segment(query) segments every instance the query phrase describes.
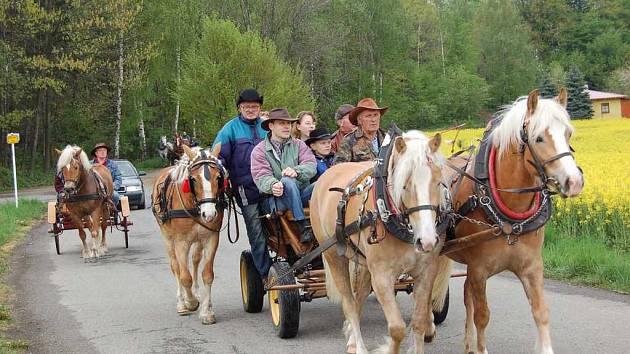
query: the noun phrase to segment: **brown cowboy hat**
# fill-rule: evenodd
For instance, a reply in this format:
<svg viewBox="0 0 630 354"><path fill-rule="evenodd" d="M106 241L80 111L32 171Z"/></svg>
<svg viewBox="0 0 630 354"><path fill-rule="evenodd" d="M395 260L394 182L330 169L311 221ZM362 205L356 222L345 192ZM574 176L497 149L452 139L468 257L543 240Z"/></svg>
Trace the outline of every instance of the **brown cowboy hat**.
<svg viewBox="0 0 630 354"><path fill-rule="evenodd" d="M280 120L292 122L296 122L298 120L295 118L291 117L287 109L283 108L275 108L270 111L269 110L269 115L267 119L263 121L261 125L263 129L269 131L269 123L270 123L276 120Z"/></svg>
<svg viewBox="0 0 630 354"><path fill-rule="evenodd" d="M95 151L100 148L106 148L108 153L109 153L111 149L110 148L107 144L103 143L97 143L92 149L90 153L90 156L95 156Z"/></svg>
<svg viewBox="0 0 630 354"><path fill-rule="evenodd" d="M388 107L378 107L375 101L371 98L364 98L358 102L356 106L349 114L349 118L350 122L354 125L358 125L357 120L357 116L362 112L366 110L376 110L380 111L381 115L385 113L388 109Z"/></svg>

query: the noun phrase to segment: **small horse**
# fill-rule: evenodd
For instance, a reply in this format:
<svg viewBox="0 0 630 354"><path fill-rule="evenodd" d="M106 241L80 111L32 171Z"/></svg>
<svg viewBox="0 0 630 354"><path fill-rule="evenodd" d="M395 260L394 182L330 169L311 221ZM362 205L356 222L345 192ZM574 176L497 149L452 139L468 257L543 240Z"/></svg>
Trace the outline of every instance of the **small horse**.
<svg viewBox="0 0 630 354"><path fill-rule="evenodd" d="M498 205L495 209L513 219L526 221L539 215L541 194L553 189L563 197L576 197L581 191L584 184L583 175L571 153L569 142L573 129L566 109L567 101L566 89L562 88L558 97L551 99L539 99L538 90L532 91L526 99L505 108L498 117L497 125L488 137L489 150L488 165L489 184L486 188ZM536 353L553 354L549 331L549 316L543 293L543 271L542 248L544 237L544 221L543 226L527 232L512 233L509 226L507 236L493 238L447 254L451 259L467 265L467 276L464 286L464 299L466 310L465 335L465 352L469 354L488 354L485 331L489 321L489 310L486 298L486 282L489 277L506 270L513 272L520 279L530 303L532 312L538 331ZM456 211L475 195L475 182L461 175L461 186L453 189L453 204ZM454 230L457 239L485 230L483 226L463 220ZM490 219L481 206L476 206L465 216L489 224L500 223ZM490 199L481 202L483 207ZM471 167L467 174L473 173ZM476 165L474 160L469 166ZM537 184L538 188L529 188Z"/></svg>
<svg viewBox="0 0 630 354"><path fill-rule="evenodd" d="M431 339L435 333L430 307L431 292L438 267L438 257L442 244L436 232L436 214L444 200L445 188L441 187L441 165L444 159L438 150L441 140L440 134L430 140L418 131L409 131L389 142L390 136L385 139L384 146L393 143L389 166L385 166L391 179L387 188L396 209L404 215L413 231L412 243L403 242L391 234L377 220L371 231L377 235L376 242L368 240L370 232L364 231L356 232L348 238L357 246L346 246L345 256L340 256L334 248L324 252L327 296L333 301L338 301L340 295L346 321L345 327L348 338L347 352L368 353L362 337L359 324L362 305L369 294L372 286L386 316L391 341L380 348L390 353L398 353L405 334L405 323L396 302L394 284L402 272L413 276L415 309L411 323L414 333L415 352L424 353L424 338ZM314 233L320 245L335 236L337 209L342 198L338 192L330 192L328 188L348 186L357 177L357 171L367 171L374 166L374 162L345 163L334 166L321 176L316 185L310 203L310 216ZM372 212L378 209L374 202L375 187L370 186L348 199L345 221L346 225L358 219L364 210ZM356 265L356 273L350 272L349 259L355 260L368 266ZM357 257L361 252L366 258Z"/></svg>
<svg viewBox="0 0 630 354"><path fill-rule="evenodd" d="M223 180L227 177L227 173L218 159L205 150L197 149L193 150L184 145L183 150L185 155L177 165L163 169L155 181L152 194L153 211L162 233L172 272L177 282L177 312L182 316L196 311L200 304L198 298L201 297L201 310L199 316L203 324L212 324L216 322L211 300L211 289L214 277L213 264L219 241L219 234L223 218L222 196L223 192ZM199 295L198 269L201 264L204 293ZM189 268L189 257L192 253L192 277Z"/></svg>
<svg viewBox="0 0 630 354"><path fill-rule="evenodd" d="M173 143L167 141L167 137L165 136L161 136L160 141L158 148L158 151L161 158L165 160L168 160L168 152L174 150L174 148Z"/></svg>
<svg viewBox="0 0 630 354"><path fill-rule="evenodd" d="M79 147L68 145L63 151L55 150L60 155L57 164L57 172L63 174L65 192L67 196L64 201L71 219L79 231L79 235L82 242L82 257L86 260L95 260L107 251L107 246L105 233L110 213L110 208L114 208L111 199L113 188L112 176L107 167L100 165L92 166L85 152ZM90 245L86 244L86 236L83 226L84 219L91 232ZM102 232L99 234L99 227Z"/></svg>

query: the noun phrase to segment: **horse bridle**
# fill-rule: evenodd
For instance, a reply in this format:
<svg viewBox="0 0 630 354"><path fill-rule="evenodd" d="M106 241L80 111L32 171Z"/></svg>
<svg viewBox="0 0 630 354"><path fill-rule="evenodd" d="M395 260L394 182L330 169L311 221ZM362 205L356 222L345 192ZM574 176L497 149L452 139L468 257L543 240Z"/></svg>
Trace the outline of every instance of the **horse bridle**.
<svg viewBox="0 0 630 354"><path fill-rule="evenodd" d="M218 197L222 191L223 185L223 181L227 176L227 171L218 159L211 156L207 156L205 152L201 149L201 158L196 160L187 167L188 171L188 177L191 190L192 198L196 208L197 208L206 203L214 203L218 205L224 202L223 198L216 197L197 199L194 189L194 179L192 176L192 171L200 165L203 169L204 178L209 181L211 177L210 172L210 168L215 168L219 170L220 176L218 183L219 188L216 194Z"/></svg>
<svg viewBox="0 0 630 354"><path fill-rule="evenodd" d="M532 155L533 161L529 160L528 161L537 171L542 180L542 184L539 188L542 190L548 190L547 187L550 183L557 187L559 183L556 179L547 175L545 171L545 166L564 157L568 156L576 160L572 152L576 152L570 144L569 147L570 151L563 152L555 155L543 161L531 145L528 133L527 132L527 123L524 123L521 132L522 145L519 149L519 153L524 153L525 147L527 147ZM578 165L578 169L582 172L582 170ZM553 194L555 192L548 191Z"/></svg>
<svg viewBox="0 0 630 354"><path fill-rule="evenodd" d="M76 180L72 179L67 179L63 176L64 182L71 182L75 183L75 185L74 192L69 194L75 194L81 189L82 185L80 182L81 172L80 172L83 167L79 159L75 157L71 158L78 163L79 167L79 176ZM68 192L64 186L64 191Z"/></svg>

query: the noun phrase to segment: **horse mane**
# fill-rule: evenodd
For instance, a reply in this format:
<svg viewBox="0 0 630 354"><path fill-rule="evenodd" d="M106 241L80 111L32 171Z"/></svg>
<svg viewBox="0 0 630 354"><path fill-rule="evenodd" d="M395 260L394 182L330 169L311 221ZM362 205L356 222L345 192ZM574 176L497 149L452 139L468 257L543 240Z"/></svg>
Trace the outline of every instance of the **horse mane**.
<svg viewBox="0 0 630 354"><path fill-rule="evenodd" d="M185 179L189 177L188 168L187 168L190 163L200 157L202 149L201 147L195 147L191 148L196 154L194 159L191 161L188 156L185 152L178 161L174 168L171 172L171 177L174 182L178 183L182 183ZM205 152L209 159L215 159L215 157L210 154L210 149L206 149Z"/></svg>
<svg viewBox="0 0 630 354"><path fill-rule="evenodd" d="M71 162L75 154L79 147L75 145L67 145L62 152L58 160L57 165L57 172L61 171L61 170ZM87 154L82 150L80 154L80 161L83 167L86 171L90 169L92 165L88 158Z"/></svg>
<svg viewBox="0 0 630 354"><path fill-rule="evenodd" d="M412 176L421 176L431 178L425 174L429 173L430 169L420 167L429 165L429 161L436 164L441 169L445 163L445 158L439 151L435 152L431 152L428 144L430 139L421 132L416 130L411 130L404 133L402 136L405 140L407 147L406 151L400 155L396 162L396 166L392 166L392 185L397 187L392 189L392 196L395 204L399 209L402 204L403 188L407 183L407 180ZM441 207L446 203L445 195L441 194L440 199Z"/></svg>
<svg viewBox="0 0 630 354"><path fill-rule="evenodd" d="M493 145L499 149L499 154L503 154L510 146L522 144L521 132L527 112L527 99L502 107L497 116L500 121L499 125L494 129L490 136ZM554 126L560 125L571 133L573 132L573 128L571 124L569 115L564 107L553 99L539 99L535 112L530 118L528 126L528 135L532 140L544 134L545 130Z"/></svg>

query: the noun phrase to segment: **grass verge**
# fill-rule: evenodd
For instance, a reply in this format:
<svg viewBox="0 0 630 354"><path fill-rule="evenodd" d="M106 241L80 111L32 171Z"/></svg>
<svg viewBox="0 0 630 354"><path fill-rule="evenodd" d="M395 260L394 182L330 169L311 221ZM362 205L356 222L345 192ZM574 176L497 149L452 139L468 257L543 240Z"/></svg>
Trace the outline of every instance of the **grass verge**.
<svg viewBox="0 0 630 354"><path fill-rule="evenodd" d="M624 293L630 293L630 253L620 249L611 247L599 237L587 235L568 236L561 233L552 225L548 225L545 230L546 235L543 253L545 268L545 277L565 281L570 283L602 288Z"/></svg>
<svg viewBox="0 0 630 354"><path fill-rule="evenodd" d="M42 216L46 207L45 203L34 200L21 200L19 202L19 208L15 208L14 204L10 202L0 204L0 311L0 331L3 332L10 328L13 322L9 305L11 301L12 292L6 283L6 275L9 270L9 262L12 251L19 241ZM29 347L28 342L21 340L13 340L7 339L0 335L0 353L21 353L27 351Z"/></svg>
<svg viewBox="0 0 630 354"><path fill-rule="evenodd" d="M32 170L18 167L17 171L18 189L46 186L52 185L54 180L54 170L44 171L40 169L36 169ZM13 175L12 168L0 167L0 192L7 192L13 190Z"/></svg>
<svg viewBox="0 0 630 354"><path fill-rule="evenodd" d="M158 157L154 157L143 161L133 161L133 163L137 170L144 170L159 169L163 168L168 165L168 162Z"/></svg>

